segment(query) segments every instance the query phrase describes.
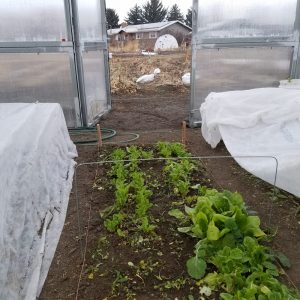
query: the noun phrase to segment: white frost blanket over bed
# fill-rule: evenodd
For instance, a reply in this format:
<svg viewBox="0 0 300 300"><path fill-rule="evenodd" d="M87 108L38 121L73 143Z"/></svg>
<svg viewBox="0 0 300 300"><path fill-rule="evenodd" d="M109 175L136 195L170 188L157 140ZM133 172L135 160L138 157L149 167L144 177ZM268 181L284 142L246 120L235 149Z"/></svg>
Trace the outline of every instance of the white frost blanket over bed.
<svg viewBox="0 0 300 300"><path fill-rule="evenodd" d="M39 295L46 277L57 246L64 222L71 188L74 168L75 163L73 159L77 154L75 146L70 140L62 110L58 104L0 104L0 256L0 299L11 300L33 300Z"/></svg>
<svg viewBox="0 0 300 300"><path fill-rule="evenodd" d="M263 88L258 89L209 94L205 101L201 106L200 110L202 118L202 134L206 141L214 148L222 138L228 150L232 156L272 156L277 158L278 162L278 176L276 185L281 188L297 196L300 196L300 90L296 90L280 88ZM272 184L274 183L276 164L275 160L270 158L236 158L236 161L245 169L260 178Z"/></svg>

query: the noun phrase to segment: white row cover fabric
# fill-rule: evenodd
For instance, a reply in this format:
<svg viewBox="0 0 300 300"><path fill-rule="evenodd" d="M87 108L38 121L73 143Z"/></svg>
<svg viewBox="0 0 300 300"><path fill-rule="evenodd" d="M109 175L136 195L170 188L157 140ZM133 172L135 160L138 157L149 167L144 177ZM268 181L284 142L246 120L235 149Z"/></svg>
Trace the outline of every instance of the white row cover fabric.
<svg viewBox="0 0 300 300"><path fill-rule="evenodd" d="M22 104L0 104L0 202L0 299L15 300L33 300L39 295L45 280L58 243L65 219L72 182L75 163L73 158L77 156L75 145L71 142L62 110L59 104Z"/></svg>
<svg viewBox="0 0 300 300"><path fill-rule="evenodd" d="M242 167L256 176L274 185L276 170L276 158L278 162L278 174L276 186L285 190L299 197L300 195L300 90L295 89L274 88L263 88L243 91L235 91L220 93L210 93L203 104L201 106L200 111L202 118L202 134L205 139L214 149L222 138L229 152ZM250 156L252 158L239 157L237 156ZM259 158L252 157L253 156L264 156Z"/></svg>
<svg viewBox="0 0 300 300"><path fill-rule="evenodd" d="M280 88L293 89L300 89L300 79L292 79L290 80L281 80L280 82L280 86L279 86Z"/></svg>

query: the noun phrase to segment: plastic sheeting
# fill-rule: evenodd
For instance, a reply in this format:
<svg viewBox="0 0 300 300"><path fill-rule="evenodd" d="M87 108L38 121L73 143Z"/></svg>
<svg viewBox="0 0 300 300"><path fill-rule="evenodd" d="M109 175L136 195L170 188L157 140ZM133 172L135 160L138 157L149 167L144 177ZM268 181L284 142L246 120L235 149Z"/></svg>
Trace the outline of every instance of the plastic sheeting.
<svg viewBox="0 0 300 300"><path fill-rule="evenodd" d="M69 136L61 107L57 104L25 104L0 104L0 164L1 168L0 179L0 299L18 300L23 299L27 300L36 299L42 288L55 252L65 219L69 196L71 190L74 167L75 163L73 159L77 154L76 149Z"/></svg>
<svg viewBox="0 0 300 300"><path fill-rule="evenodd" d="M284 80L280 81L280 86L278 87L282 88L295 89L300 89L300 79L293 79L291 80Z"/></svg>
<svg viewBox="0 0 300 300"><path fill-rule="evenodd" d="M230 153L243 168L258 177L272 184L274 183L276 172L276 158L278 162L278 170L276 186L285 190L299 197L300 195L300 90L279 88L263 88L243 91L236 91L220 93L213 93L209 94L205 101L201 106L200 111L202 118L202 134L206 141L214 148L215 148L222 138ZM239 158L236 156L250 156L253 158ZM264 156L254 158L254 156Z"/></svg>

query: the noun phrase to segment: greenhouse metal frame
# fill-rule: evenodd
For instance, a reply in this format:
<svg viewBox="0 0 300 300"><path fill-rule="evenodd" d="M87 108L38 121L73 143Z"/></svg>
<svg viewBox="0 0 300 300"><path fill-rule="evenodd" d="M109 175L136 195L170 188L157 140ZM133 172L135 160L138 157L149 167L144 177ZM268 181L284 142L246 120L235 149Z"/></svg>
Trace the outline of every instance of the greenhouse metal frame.
<svg viewBox="0 0 300 300"><path fill-rule="evenodd" d="M224 32L219 32L211 26L204 30L201 22L202 16L206 16L211 13L211 19L216 18L208 9L208 1L204 0L193 0L193 30L192 53L191 95L189 121L191 127L201 126L201 118L199 108L204 101L209 92L214 91L221 92L229 90L244 89L268 86L272 86L270 80L260 84L250 83L247 84L237 77L245 70L240 70L240 74L236 74L236 79L232 76L231 80L236 82L231 86L224 83L223 87L216 86L214 74L218 77L218 73L217 69L222 67L217 63L221 60L214 60L215 65L211 67L215 71L210 74L207 69L209 62L205 64L202 59L197 56L200 52L211 51L225 51L225 57L231 50L238 54L238 48L245 52L240 57L244 60L247 50L249 53L255 49L259 49L266 52L270 49L274 51L286 51L290 48L289 59L289 65L281 75L287 73L287 77L294 78L299 78L300 74L300 51L299 47L300 23L300 0L290 0L286 1L274 0L272 4L268 3L268 11L264 11L262 6L265 1L252 1L253 8L262 16L260 22L263 23L264 14L272 13L272 9L279 9L280 5L290 5L289 10L289 15L294 14L293 24L293 28L289 34L281 34L280 30L280 26L274 26L274 33L263 36L257 33L259 26L252 28L251 34L244 32L229 34L224 34ZM234 0L212 0L219 15L219 19L221 19L227 4L229 7L228 11L233 12L244 1ZM235 59L234 54L229 57L232 61ZM223 79L227 76L223 74L219 77ZM276 62L275 55L274 59L270 58L270 61ZM272 24L279 22L276 20L272 20ZM231 28L228 24L229 29L233 29L235 25ZM277 18L275 14L271 18ZM231 68L237 73L237 69ZM278 58L283 55L277 54ZM273 69L274 73L276 73L276 68ZM230 72L230 67L226 72ZM226 17L230 19L230 15ZM237 60L236 64L240 64ZM245 64L245 60L241 66ZM260 13L259 9L263 10ZM210 54L205 57L210 57ZM288 57L285 54L284 58ZM273 79L278 81L278 78Z"/></svg>
<svg viewBox="0 0 300 300"><path fill-rule="evenodd" d="M65 28L59 30L66 33L60 40L44 37L40 39L30 37L30 39L11 37L17 39L12 41L6 41L7 37L0 33L0 56L5 56L1 63L6 63L7 60L5 55L18 55L22 57L27 54L33 54L38 55L47 54L65 54L63 57L63 62L66 66L61 79L65 80L66 75L70 77L66 81L70 83L69 92L69 97L63 104L58 91L56 97L44 99L32 96L36 91L34 79L30 83L30 88L23 86L19 95L16 91L20 87L13 81L18 70L8 77L14 77L7 81L2 82L2 91L6 89L7 85L12 85L14 89L1 95L0 102L32 102L36 101L45 102L57 102L61 104L64 111L68 127L76 127L93 125L98 119L102 115L111 109L110 87L106 31L105 0L95 0L88 3L83 0L55 0L51 5L59 7L60 19L64 18ZM28 5L25 3L23 8L28 10L34 16L35 12L46 11L48 3L43 0L30 0ZM89 24L86 31L92 31L101 34L91 36L91 32L84 33L80 21L93 23L88 18L80 16L82 10L79 10L79 5L84 6L86 15L94 15L93 24ZM11 9L12 15L15 13L10 6L11 1L3 0L0 6L7 10ZM21 31L25 31L21 25L25 25L20 22L14 29L13 34L21 28ZM84 55L94 55L87 64ZM69 105L72 111L68 114L64 105ZM30 27L27 20L28 28L33 29L37 32L40 28L34 27ZM30 65L23 68L25 74L30 69ZM43 89L38 93L40 96L47 87L43 87ZM90 91L91 95L88 95L88 89L89 83L91 86ZM41 77L42 73L36 73L35 77ZM47 93L54 92L56 88L53 86L52 91L47 91ZM95 87L97 91L98 95L93 95ZM23 64L26 64L27 58L26 56ZM50 21L54 16L47 17ZM67 55L68 57L69 65L67 66ZM101 80L101 87L97 86ZM5 66L10 69L10 64ZM7 78L5 73L2 78ZM26 36L27 32L21 34ZM102 66L97 69L96 66ZM65 73L67 69L69 74ZM56 79L58 83L61 80ZM62 8L64 11L62 16ZM7 94L11 96L7 98ZM99 102L98 98L102 98ZM39 56L34 56L34 59ZM55 73L53 76L55 80ZM27 91L29 94L27 98Z"/></svg>

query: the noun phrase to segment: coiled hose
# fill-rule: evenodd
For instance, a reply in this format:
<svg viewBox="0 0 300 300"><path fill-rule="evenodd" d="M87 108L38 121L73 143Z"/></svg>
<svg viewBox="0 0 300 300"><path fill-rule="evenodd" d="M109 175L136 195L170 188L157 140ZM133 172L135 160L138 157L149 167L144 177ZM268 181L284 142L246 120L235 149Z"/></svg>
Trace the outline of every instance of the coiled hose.
<svg viewBox="0 0 300 300"><path fill-rule="evenodd" d="M82 136L86 134L97 133L97 128L95 127L82 127L74 129L69 129L69 132L70 136ZM108 128L101 128L102 140L103 141L109 140L116 136L117 136L117 134L116 130ZM95 139L91 139L93 140L75 141L74 142L75 145L97 145L99 140ZM129 135L134 137L123 141L118 142L120 143L126 143L134 141L138 139L139 138L139 134L133 133L127 133L124 135Z"/></svg>

